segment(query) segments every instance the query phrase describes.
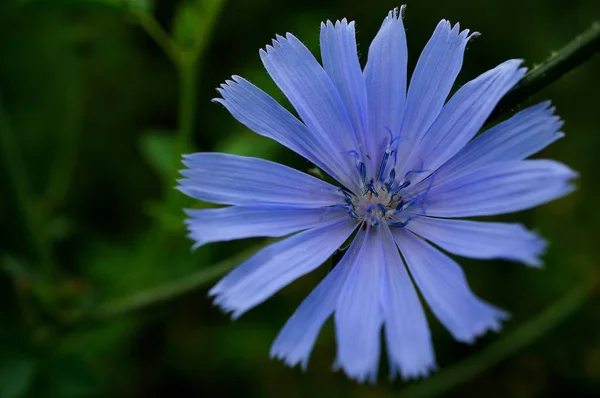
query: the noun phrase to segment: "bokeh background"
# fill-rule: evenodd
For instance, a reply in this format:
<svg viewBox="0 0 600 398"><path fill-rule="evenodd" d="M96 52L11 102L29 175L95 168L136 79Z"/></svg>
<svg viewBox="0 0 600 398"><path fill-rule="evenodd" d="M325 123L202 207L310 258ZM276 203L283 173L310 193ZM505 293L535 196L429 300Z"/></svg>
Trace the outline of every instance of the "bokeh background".
<svg viewBox="0 0 600 398"><path fill-rule="evenodd" d="M600 170L600 55L526 101L525 105L551 98L565 122L566 137L537 156L554 158L581 172L577 192L566 198L504 219L520 221L542 233L551 242L542 271L503 261L462 261L474 292L512 313L501 335L488 334L471 346L455 343L437 321L430 319L441 376L414 383L388 380L385 359L377 386L360 385L330 370L336 352L331 322L322 331L306 373L268 358L270 343L299 303L327 271L325 266L293 284L234 323L210 304L205 292L225 270L265 240L213 244L192 252L183 227L183 207L200 207L173 190L180 152L219 151L270 158L307 171L310 165L271 141L251 133L210 100L216 93L214 89L232 74L243 75L282 101L282 97L262 67L257 52L277 33L293 32L317 53L319 24L321 20L347 18L357 20L359 48L364 63L369 44L388 10L401 4L387 0L280 1L274 0L47 0L13 1L0 1L0 146L0 397L393 397L438 395L452 397L591 397L600 395L600 304L597 292L585 286L599 276L600 190L597 177ZM528 67L541 62L600 17L599 1L507 0L496 2L473 0L435 1L409 1L405 19L411 68L438 21L444 17L483 34L470 43L458 85L509 58L524 58ZM185 54L178 68L164 51L165 30Z"/></svg>

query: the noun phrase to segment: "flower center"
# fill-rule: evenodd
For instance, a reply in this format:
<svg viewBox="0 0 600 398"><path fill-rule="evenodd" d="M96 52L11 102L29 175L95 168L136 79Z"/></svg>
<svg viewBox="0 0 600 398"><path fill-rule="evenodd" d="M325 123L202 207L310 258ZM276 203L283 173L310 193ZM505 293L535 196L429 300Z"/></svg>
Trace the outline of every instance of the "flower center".
<svg viewBox="0 0 600 398"><path fill-rule="evenodd" d="M410 214L405 211L408 207L421 204L420 215L425 214L423 200L427 194L433 180L430 181L429 187L421 192L406 192L411 185L411 181L407 178L411 175L425 173L423 169L409 171L401 178L396 179L396 160L395 155L398 137L394 138L390 132L390 138L380 160L375 178L367 178L368 170L357 151L351 151L347 154L355 159L355 166L361 186L361 191L352 193L342 189L339 190L343 194L346 205L342 205L351 217L367 225L374 227L385 221L389 227L405 227L411 220Z"/></svg>
<svg viewBox="0 0 600 398"><path fill-rule="evenodd" d="M408 181L398 185L393 182L387 182L381 183L372 181L364 185L364 190L362 194L353 194L342 190L346 203L345 207L351 217L373 227L374 227L384 222L391 226L402 227L408 223L408 217L402 214L407 204L403 198L401 191L410 185Z"/></svg>

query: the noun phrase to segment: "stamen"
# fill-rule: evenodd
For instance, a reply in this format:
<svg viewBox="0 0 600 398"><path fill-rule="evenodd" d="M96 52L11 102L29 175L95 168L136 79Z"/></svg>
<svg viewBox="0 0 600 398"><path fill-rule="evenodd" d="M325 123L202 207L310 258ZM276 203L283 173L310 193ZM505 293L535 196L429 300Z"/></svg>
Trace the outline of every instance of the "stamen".
<svg viewBox="0 0 600 398"><path fill-rule="evenodd" d="M384 184L388 192L389 192L392 190L392 186L395 181L396 173L395 168L392 168L390 171L388 181Z"/></svg>
<svg viewBox="0 0 600 398"><path fill-rule="evenodd" d="M402 198L399 203L396 206L395 210L398 212L402 211L405 204L406 204L404 200Z"/></svg>
<svg viewBox="0 0 600 398"><path fill-rule="evenodd" d="M412 219L411 216L404 221L400 222L393 222L388 224L390 228L391 227L398 228L403 228L407 226Z"/></svg>
<svg viewBox="0 0 600 398"><path fill-rule="evenodd" d="M419 169L411 170L406 173L404 177L406 179L409 175L414 174L419 174L427 172L428 170L423 168L423 162L421 159L421 164Z"/></svg>
<svg viewBox="0 0 600 398"><path fill-rule="evenodd" d="M390 136L388 144L386 147L385 151L381 160L379 169L378 174L378 181L383 183L384 179L384 175L387 165L387 163L391 154L395 153L395 149L393 145L400 137L394 137L392 131L386 127ZM394 168L396 161L396 157L394 157Z"/></svg>
<svg viewBox="0 0 600 398"><path fill-rule="evenodd" d="M397 193L403 189L411 185L411 181L406 180L408 181L405 181L400 185L397 187L392 189L391 192L393 193Z"/></svg>
<svg viewBox="0 0 600 398"><path fill-rule="evenodd" d="M387 166L387 162L389 158L389 156L393 153L393 149L391 149L389 145L388 146L385 151L381 160L380 166L378 174L378 180L383 183L385 170Z"/></svg>
<svg viewBox="0 0 600 398"><path fill-rule="evenodd" d="M345 153L348 155L355 158L356 164L356 168L360 176L361 181L364 185L366 182L366 167L364 163L360 159L359 155L357 151L352 150Z"/></svg>
<svg viewBox="0 0 600 398"><path fill-rule="evenodd" d="M377 197L379 196L374 187L374 179L371 179L369 183L365 185L365 190L362 195L366 195L370 193Z"/></svg>

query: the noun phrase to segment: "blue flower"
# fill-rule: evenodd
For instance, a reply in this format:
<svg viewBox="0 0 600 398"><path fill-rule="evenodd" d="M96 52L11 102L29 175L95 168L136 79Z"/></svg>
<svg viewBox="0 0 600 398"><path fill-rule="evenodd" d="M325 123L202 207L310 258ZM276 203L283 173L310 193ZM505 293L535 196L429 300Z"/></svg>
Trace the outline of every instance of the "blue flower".
<svg viewBox="0 0 600 398"><path fill-rule="evenodd" d="M198 153L185 156L179 190L194 198L229 206L218 209L188 210L189 235L197 245L253 237L287 237L265 248L228 274L210 292L216 304L236 318L264 301L286 285L319 267L349 239L353 240L339 262L303 302L278 335L270 353L291 366L300 364L304 369L320 329L329 316L334 317L337 346L336 366L358 381L376 380L381 348L380 334L383 327L392 377L398 373L405 379L425 376L436 368L430 333L417 288L435 316L458 341L469 343L488 330L498 331L508 314L477 297L470 289L460 266L443 252L479 259L503 258L539 267L546 242L519 224L460 220L456 217L488 216L527 209L566 195L574 189L569 182L576 174L564 165L550 160L523 160L561 137L561 123L548 101L526 109L475 137L502 96L521 79L525 72L520 60L509 60L465 84L446 102L461 67L466 44L474 34L442 19L422 53L407 86L407 46L401 15L396 9L388 14L369 49L366 66L362 69L357 54L354 22L322 23L320 38L322 65L294 35L278 36L260 55L266 69L297 111L299 120L266 93L237 75L217 89L223 98L214 99L244 125L259 134L273 139L309 160L338 182L334 185L283 165L260 159L217 153Z"/></svg>

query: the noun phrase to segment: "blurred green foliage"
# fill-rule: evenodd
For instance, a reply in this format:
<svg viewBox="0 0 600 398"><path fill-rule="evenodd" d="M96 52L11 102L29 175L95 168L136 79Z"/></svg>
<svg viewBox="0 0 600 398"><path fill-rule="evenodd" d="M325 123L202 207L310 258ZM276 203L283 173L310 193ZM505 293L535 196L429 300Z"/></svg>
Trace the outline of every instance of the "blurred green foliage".
<svg viewBox="0 0 600 398"><path fill-rule="evenodd" d="M600 316L597 295L576 290L598 275L600 216L600 187L595 182L600 168L598 123L600 58L595 58L525 102L525 106L550 97L565 121L566 137L540 155L562 161L581 173L578 191L570 197L505 219L520 221L540 231L551 243L543 272L503 261L484 262L461 260L475 292L514 314L502 336L487 335L471 347L454 342L435 320L431 320L441 377L420 382L411 392L402 381L387 382L384 368L378 386L359 385L330 370L336 350L330 323L323 330L306 373L268 359L269 346L281 325L326 271L322 268L288 287L234 324L210 304L205 292L211 282L264 239L216 244L191 252L182 222L182 208L204 206L184 198L174 188L180 152L219 151L270 158L308 171L307 161L241 126L220 107L210 102L216 86L233 74L241 74L286 103L261 66L257 51L277 33L293 32L317 53L319 21L344 17L357 20L362 61L386 11L400 4L388 0L283 2L271 0L5 0L0 3L0 75L1 107L0 218L2 222L0 249L0 398L41 397L161 397L165 396L388 397L437 391L444 396L506 397L593 396L600 394ZM411 69L436 23L443 17L484 34L469 45L459 85L508 58L523 58L530 67L556 51L600 15L598 0L584 0L567 5L555 0L502 1L408 1L406 21ZM556 308L570 316L557 328L546 327ZM489 360L486 348L502 356L508 346L511 355L498 363ZM145 305L178 289L184 293L173 299ZM569 292L569 299L540 316L536 315ZM458 386L443 384L450 377Z"/></svg>

